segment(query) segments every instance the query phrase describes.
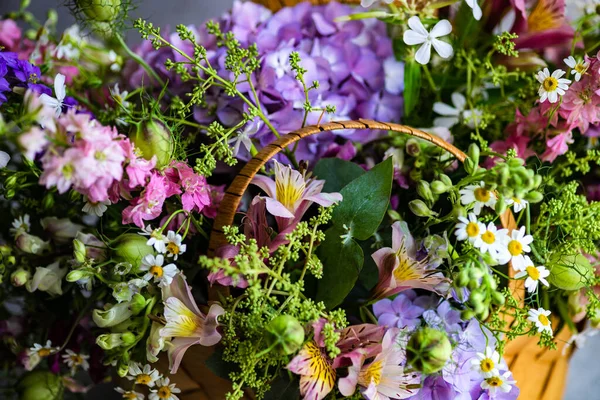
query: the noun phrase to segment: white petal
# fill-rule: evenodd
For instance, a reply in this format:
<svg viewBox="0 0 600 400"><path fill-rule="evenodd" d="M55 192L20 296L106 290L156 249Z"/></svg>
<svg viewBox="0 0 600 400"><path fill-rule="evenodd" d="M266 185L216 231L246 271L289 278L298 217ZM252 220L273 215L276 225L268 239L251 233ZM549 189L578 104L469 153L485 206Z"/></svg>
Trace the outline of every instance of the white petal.
<svg viewBox="0 0 600 400"><path fill-rule="evenodd" d="M450 105L440 102L435 102L433 106L433 111L440 115L447 116L459 116L461 111L460 110L450 106Z"/></svg>
<svg viewBox="0 0 600 400"><path fill-rule="evenodd" d="M438 39L433 39L432 42L433 46L438 54L443 58L446 59L452 56L453 54L453 49L451 45Z"/></svg>
<svg viewBox="0 0 600 400"><path fill-rule="evenodd" d="M0 151L0 168L5 168L10 160L10 158L9 154L3 151Z"/></svg>
<svg viewBox="0 0 600 400"><path fill-rule="evenodd" d="M416 51L415 59L417 62L423 65L427 64L430 60L431 54L431 44L430 42L426 42L421 45L421 46L417 52Z"/></svg>
<svg viewBox="0 0 600 400"><path fill-rule="evenodd" d="M433 122L435 127L441 127L450 128L457 124L459 122L459 118L457 117L437 117L439 118L435 118Z"/></svg>
<svg viewBox="0 0 600 400"><path fill-rule="evenodd" d="M65 81L66 77L60 73L56 75L54 82L54 86L56 98L61 102L64 100L66 94L66 90Z"/></svg>
<svg viewBox="0 0 600 400"><path fill-rule="evenodd" d="M449 21L444 19L444 20L439 21L434 27L430 33L431 37L436 38L448 35L452 30L452 26Z"/></svg>
<svg viewBox="0 0 600 400"><path fill-rule="evenodd" d="M559 69L555 71L554 71L551 76L557 79L561 78L565 73L565 71Z"/></svg>
<svg viewBox="0 0 600 400"><path fill-rule="evenodd" d="M465 96L460 93L456 92L453 92L451 96L452 102L456 109L461 111L466 109L466 100Z"/></svg>
<svg viewBox="0 0 600 400"><path fill-rule="evenodd" d="M60 106L61 104L57 99L50 96L44 93L42 94L41 94L39 98L41 102L45 105L54 109Z"/></svg>
<svg viewBox="0 0 600 400"><path fill-rule="evenodd" d="M571 68L574 68L576 64L576 61L573 56L568 56L570 57L566 58L563 60L565 64Z"/></svg>
<svg viewBox="0 0 600 400"><path fill-rule="evenodd" d="M403 38L404 42L408 45L415 45L424 43L427 39L426 38L428 37L412 30L409 30L404 32Z"/></svg>
<svg viewBox="0 0 600 400"><path fill-rule="evenodd" d="M414 16L408 20L408 26L414 31L426 37L429 33L423 25L419 18L420 17Z"/></svg>

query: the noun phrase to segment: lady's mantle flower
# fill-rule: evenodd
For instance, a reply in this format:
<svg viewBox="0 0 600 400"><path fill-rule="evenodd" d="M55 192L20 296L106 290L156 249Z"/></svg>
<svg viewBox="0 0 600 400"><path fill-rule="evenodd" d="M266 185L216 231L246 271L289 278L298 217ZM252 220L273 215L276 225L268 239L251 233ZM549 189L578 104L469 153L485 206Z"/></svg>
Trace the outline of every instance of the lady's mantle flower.
<svg viewBox="0 0 600 400"><path fill-rule="evenodd" d="M466 110L467 102L465 96L460 93L454 92L451 96L453 107L447 104L440 102L435 102L433 106L433 111L442 116L434 119L434 126L450 128L462 121L468 126L472 128L479 124L479 118L481 115L481 110Z"/></svg>
<svg viewBox="0 0 600 400"><path fill-rule="evenodd" d="M524 256L524 263L525 267L519 272L515 276L516 279L527 277L525 281L525 285L526 289L530 292L535 292L538 286L539 282L548 287L549 285L548 280L544 279L550 275L550 271L543 266L535 267L532 261L528 256Z"/></svg>
<svg viewBox="0 0 600 400"><path fill-rule="evenodd" d="M504 264L510 260L510 255L506 249L506 239L508 232L507 228L498 230L494 223L491 221L478 238L473 242L473 246L479 249L483 253L487 252L500 264Z"/></svg>
<svg viewBox="0 0 600 400"><path fill-rule="evenodd" d="M141 393L136 392L132 390L128 391L120 387L118 387L114 390L121 394L121 398L128 400L143 400L145 396Z"/></svg>
<svg viewBox="0 0 600 400"><path fill-rule="evenodd" d="M469 205L474 204L473 211L475 215L479 215L483 206L487 206L494 209L496 202L496 195L492 192L485 188L485 184L482 180L479 185L471 185L467 186L459 191L461 198L461 203L464 205Z"/></svg>
<svg viewBox="0 0 600 400"><path fill-rule="evenodd" d="M177 234L173 231L168 231L166 239L166 252L168 257L173 257L174 260L177 260L179 255L184 253L186 251L187 245L182 243L182 235Z"/></svg>
<svg viewBox="0 0 600 400"><path fill-rule="evenodd" d="M338 193L322 193L321 191L325 182L321 180L312 179L288 166L283 166L274 159L274 164L275 180L259 175L255 176L252 183L260 187L269 196L264 198L266 202L266 207L269 212L276 217L280 231L291 225L295 221L299 220L313 202L325 207L327 207L342 200L342 195Z"/></svg>
<svg viewBox="0 0 600 400"><path fill-rule="evenodd" d="M150 254L145 256L142 260L140 268L141 271L147 271L143 278L149 282L154 277L154 282L158 283L162 286L171 284L173 278L179 271L173 263L163 266L164 262L164 256L160 254L156 256L156 257Z"/></svg>
<svg viewBox="0 0 600 400"><path fill-rule="evenodd" d="M88 361L89 355L75 353L75 352L67 348L66 353L62 355L63 361L74 373L80 366L86 372L90 366Z"/></svg>
<svg viewBox="0 0 600 400"><path fill-rule="evenodd" d="M159 372L148 364L144 365L142 369L141 364L137 363L130 363L129 368L127 379L135 381L135 384L145 385L149 387L153 387L157 381L161 376Z"/></svg>
<svg viewBox="0 0 600 400"><path fill-rule="evenodd" d="M553 334L551 326L551 322L549 318L551 312L542 308L536 309L530 309L528 312L528 316L527 320L535 324L536 327L539 333L547 332L550 336Z"/></svg>
<svg viewBox="0 0 600 400"><path fill-rule="evenodd" d="M543 71L539 71L535 78L541 83L538 93L540 97L540 102L543 103L547 100L551 103L557 103L559 94L562 97L568 89L571 81L562 77L565 73L564 71L559 69L554 71L551 76L547 67Z"/></svg>
<svg viewBox="0 0 600 400"><path fill-rule="evenodd" d="M416 45L421 44L420 48L416 51L415 60L419 63L425 65L430 61L431 55L431 47L433 46L437 53L444 59L451 57L453 54L453 49L451 45L439 39L440 37L448 35L452 30L452 26L448 20L442 20L437 23L429 33L417 16L413 16L408 21L408 25L410 29L404 32L403 40L408 45Z"/></svg>
<svg viewBox="0 0 600 400"><path fill-rule="evenodd" d="M219 304L212 304L207 315L203 314L198 308L193 298L191 291L184 277L178 273L168 288L169 296L164 302L165 308L164 314L166 321L165 327L161 329L159 333L163 337L173 338L168 351L171 373L176 373L185 352L190 346L197 344L205 346L213 346L221 340L221 335L217 330L219 316L226 312Z"/></svg>
<svg viewBox="0 0 600 400"><path fill-rule="evenodd" d="M149 395L149 400L178 400L176 394L182 392L174 383L170 383L170 378L165 377L158 380L157 381L154 389L152 389Z"/></svg>
<svg viewBox="0 0 600 400"><path fill-rule="evenodd" d="M478 0L465 0L466 4L471 8L472 8L473 15L476 20L480 20L482 16L482 11L478 3Z"/></svg>
<svg viewBox="0 0 600 400"><path fill-rule="evenodd" d="M498 368L500 361L500 357L499 353L490 347L486 347L485 352L483 353L478 352L475 358L471 360L471 368L481 374L485 378L490 378L499 374Z"/></svg>
<svg viewBox="0 0 600 400"><path fill-rule="evenodd" d="M55 76L54 82L54 86L55 98L43 93L39 96L43 104L51 108L55 111L55 117L58 118L62 112L63 103L66 95L66 88L65 81L66 77L60 73Z"/></svg>
<svg viewBox="0 0 600 400"><path fill-rule="evenodd" d="M506 237L506 247L510 255L510 261L512 261L512 266L517 270L524 270L531 263L526 265L524 253L528 253L532 250L529 245L533 242L533 236L525 234L525 228L523 225L519 230L513 229L508 237Z"/></svg>
<svg viewBox="0 0 600 400"><path fill-rule="evenodd" d="M579 82L581 78L586 72L590 65L590 63L586 61L577 61L573 56L569 56L569 57L563 60L567 66L568 66L572 69L571 74L575 74L575 82Z"/></svg>
<svg viewBox="0 0 600 400"><path fill-rule="evenodd" d="M405 222L401 221L392 224L392 248L382 248L371 255L377 265L379 272L379 282L374 289L374 298L381 299L408 289L417 288L439 292L442 288L442 284L448 281L440 274L428 268L426 261L416 259L417 248L414 239L410 233Z"/></svg>
<svg viewBox="0 0 600 400"><path fill-rule="evenodd" d="M463 241L468 239L471 243L480 238L482 233L486 230L485 225L479 221L474 213L468 213L468 219L464 217L458 217L459 222L456 226L455 234L458 240Z"/></svg>
<svg viewBox="0 0 600 400"><path fill-rule="evenodd" d="M12 222L12 227L9 231L14 234L15 237L23 233L29 232L30 226L30 216L27 214L22 215L24 216L20 216Z"/></svg>
<svg viewBox="0 0 600 400"><path fill-rule="evenodd" d="M481 384L481 388L488 390L492 398L496 395L496 391L499 390L502 392L507 393L511 391L512 385L516 385L516 381L510 379L511 373L509 370L501 375L497 375L490 377L486 378Z"/></svg>

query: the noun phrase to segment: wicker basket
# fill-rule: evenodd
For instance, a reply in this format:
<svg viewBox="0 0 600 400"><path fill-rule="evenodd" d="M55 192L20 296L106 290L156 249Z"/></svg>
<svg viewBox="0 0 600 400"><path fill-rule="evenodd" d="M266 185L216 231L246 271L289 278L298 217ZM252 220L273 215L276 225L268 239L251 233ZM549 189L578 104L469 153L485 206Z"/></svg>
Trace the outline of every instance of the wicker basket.
<svg viewBox="0 0 600 400"><path fill-rule="evenodd" d="M332 122L316 126L309 126L283 136L265 147L243 167L225 193L212 229L209 246L209 255L214 255L214 250L227 243L221 228L232 224L241 198L255 175L268 161L285 148L303 138L326 131L350 129L370 129L391 131L402 133L428 141L444 149L454 155L462 163L467 156L461 150L437 137L410 127L392 123L385 123L368 120ZM521 390L520 399L533 400L561 400L565 384L568 362L571 351L563 355L563 348L570 336L569 329L565 328L557 334L558 350L550 351L539 348L535 337L520 337L508 344L504 356ZM203 363L214 350L200 346L193 346L187 353L183 360L179 372L172 378L182 389L181 400L203 399L220 400L231 387L228 382L215 376ZM524 282L520 280L511 280L509 284L512 291L522 302L525 294ZM503 227L510 229L517 228L512 212L508 211L500 217ZM168 368L163 358L162 369L165 373ZM246 398L253 398L252 393L247 393ZM515 273L509 267L510 274Z"/></svg>

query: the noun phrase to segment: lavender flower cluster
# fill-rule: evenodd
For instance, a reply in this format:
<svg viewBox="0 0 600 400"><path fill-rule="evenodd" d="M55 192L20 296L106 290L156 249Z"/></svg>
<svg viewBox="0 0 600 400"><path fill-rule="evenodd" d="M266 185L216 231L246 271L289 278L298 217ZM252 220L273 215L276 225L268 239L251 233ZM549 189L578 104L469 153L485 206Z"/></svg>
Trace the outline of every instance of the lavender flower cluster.
<svg viewBox="0 0 600 400"><path fill-rule="evenodd" d="M319 88L310 92L310 101L313 108L336 107L336 113L322 116L322 111L310 112L306 123L315 124L322 117L321 122L362 118L398 123L402 114L403 64L394 58L391 39L387 36L385 23L371 19L367 20L339 22L336 18L352 14L353 8L333 2L323 6L313 6L307 2L274 13L255 3L235 1L231 12L222 17L219 22L224 31L232 31L243 46L257 43L262 65L255 74L253 82L263 109L274 126L282 135L303 126L305 96L303 88L295 78L289 64L289 53L298 52L301 58L301 65L308 70L305 80L309 83L319 81ZM325 133L307 138L300 143L295 155L300 159L314 160L325 155L330 156L343 152L345 158L351 158L356 151L342 145L346 139L364 143L376 137L378 133L356 130L339 133ZM216 120L227 126L232 126L241 120L245 105L239 100L227 96L220 90L215 88L207 95L208 108L196 108L194 118L200 123L207 124ZM168 58L182 62L182 57L168 48L154 50L149 42L145 42L137 51L152 67L172 83L172 90L176 93L186 91L186 84L166 70L164 63ZM202 28L189 27L196 35L197 41L207 49L209 60L221 76L228 77L230 73L225 69L225 50L217 47L215 39ZM142 68L132 64L125 68L129 86L135 88L151 81ZM264 125L249 124L251 138L264 146L275 138ZM176 34L170 34L170 42L192 55L191 43L182 42ZM241 92L250 94L250 85L242 83L237 86Z"/></svg>

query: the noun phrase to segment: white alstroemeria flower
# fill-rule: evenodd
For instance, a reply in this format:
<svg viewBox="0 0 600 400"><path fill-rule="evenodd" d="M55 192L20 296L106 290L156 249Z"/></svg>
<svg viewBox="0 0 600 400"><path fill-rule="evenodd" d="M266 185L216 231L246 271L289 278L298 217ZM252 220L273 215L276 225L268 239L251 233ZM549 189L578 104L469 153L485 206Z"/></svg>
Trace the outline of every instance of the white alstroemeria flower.
<svg viewBox="0 0 600 400"><path fill-rule="evenodd" d="M56 98L50 96L44 93L40 95L40 101L47 106L52 108L55 112L55 117L58 118L62 112L63 103L65 98L66 94L65 76L59 73L55 76L54 83L54 90Z"/></svg>
<svg viewBox="0 0 600 400"><path fill-rule="evenodd" d="M530 309L528 312L528 316L527 320L534 323L539 332L541 333L545 331L551 335L553 334L551 326L551 322L549 318L551 312L542 308L536 309Z"/></svg>
<svg viewBox="0 0 600 400"><path fill-rule="evenodd" d="M159 229L152 229L150 225L147 225L139 234L143 236L150 236L146 244L149 246L153 246L157 252L164 254L166 251L166 243L167 239L166 238Z"/></svg>
<svg viewBox="0 0 600 400"><path fill-rule="evenodd" d="M465 96L460 93L454 92L451 96L453 107L447 104L440 102L434 102L433 111L442 116L434 119L434 125L436 126L450 128L463 120L468 127L473 128L479 123L479 118L482 114L480 110L466 110L467 102Z"/></svg>
<svg viewBox="0 0 600 400"><path fill-rule="evenodd" d="M30 216L27 214L23 214L25 215L20 216L12 222L12 227L10 231L15 237L22 233L30 232L29 231L30 227Z"/></svg>
<svg viewBox="0 0 600 400"><path fill-rule="evenodd" d="M556 103L559 97L565 94L566 90L568 90L571 81L562 77L565 73L565 71L558 69L551 74L547 68L544 68L544 70L537 73L536 78L541 85L540 86L538 92L541 104L547 100L551 103Z"/></svg>
<svg viewBox="0 0 600 400"><path fill-rule="evenodd" d="M98 216L96 217L101 217L107 209L111 202L108 200L97 202L92 202L88 200L84 205L82 209L82 211L88 214Z"/></svg>
<svg viewBox="0 0 600 400"><path fill-rule="evenodd" d="M183 239L181 235L177 234L173 231L168 231L167 236L166 251L168 257L173 257L174 260L177 260L178 256L186 251L187 245L181 243Z"/></svg>
<svg viewBox="0 0 600 400"><path fill-rule="evenodd" d="M62 355L63 361L74 373L78 368L82 368L85 372L88 370L90 366L88 360L90 355L81 354L77 353L67 348L66 353Z"/></svg>
<svg viewBox="0 0 600 400"><path fill-rule="evenodd" d="M471 360L471 366L472 370L476 371L481 374L485 378L489 378L499 374L498 367L500 363L500 356L497 351L490 347L486 347L485 352L476 354L476 358Z"/></svg>
<svg viewBox="0 0 600 400"><path fill-rule="evenodd" d="M544 266L540 266L536 267L532 261L529 256L524 256L525 263L523 264L525 265L524 269L516 274L514 278L518 279L526 277L525 286L528 292L532 293L536 291L538 286L539 282L548 287L549 285L548 281L545 278L549 276L550 272Z"/></svg>
<svg viewBox="0 0 600 400"><path fill-rule="evenodd" d="M11 158L9 154L5 152L0 150L0 168L5 168L8 164Z"/></svg>
<svg viewBox="0 0 600 400"><path fill-rule="evenodd" d="M148 271L142 278L149 282L153 277L155 283L159 283L162 287L171 284L173 278L179 271L173 263L163 266L164 262L164 256L160 254L156 256L156 257L150 254L145 256L142 260L140 268L141 271Z"/></svg>
<svg viewBox="0 0 600 400"><path fill-rule="evenodd" d="M252 146L252 142L251 137L257 133L262 128L264 124L262 120L257 118L246 123L243 130L238 131L238 135L228 141L229 145L233 144L233 150L232 155L236 157L240 149L240 145L243 145L246 150L250 152Z"/></svg>
<svg viewBox="0 0 600 400"><path fill-rule="evenodd" d="M408 45L421 45L415 56L415 60L419 63L423 65L427 64L430 60L431 56L431 47L433 46L436 51L442 58L447 59L453 55L453 49L451 45L439 39L440 37L448 35L452 31L452 27L449 21L444 19L437 23L429 33L417 16L413 16L408 21L408 25L410 29L404 32L403 41Z"/></svg>
<svg viewBox="0 0 600 400"><path fill-rule="evenodd" d="M516 384L516 381L510 379L511 373L509 370L501 375L496 375L485 379L481 384L481 388L489 390L490 398L495 398L496 392L499 390L504 393L510 392L512 388L512 385Z"/></svg>
<svg viewBox="0 0 600 400"><path fill-rule="evenodd" d="M571 74L575 74L575 81L579 82L581 78L586 72L589 67L589 63L582 60L578 61L572 56L568 56L570 57L564 59L565 64L571 68Z"/></svg>
<svg viewBox="0 0 600 400"><path fill-rule="evenodd" d="M125 100L127 97L129 93L128 91L121 91L118 83L116 83L113 88L110 89L110 93L114 100L121 106L126 109L129 108L130 104L129 102Z"/></svg>
<svg viewBox="0 0 600 400"><path fill-rule="evenodd" d="M478 0L465 0L466 4L471 8L472 8L473 15L476 20L480 20L482 16L482 11L478 3Z"/></svg>

